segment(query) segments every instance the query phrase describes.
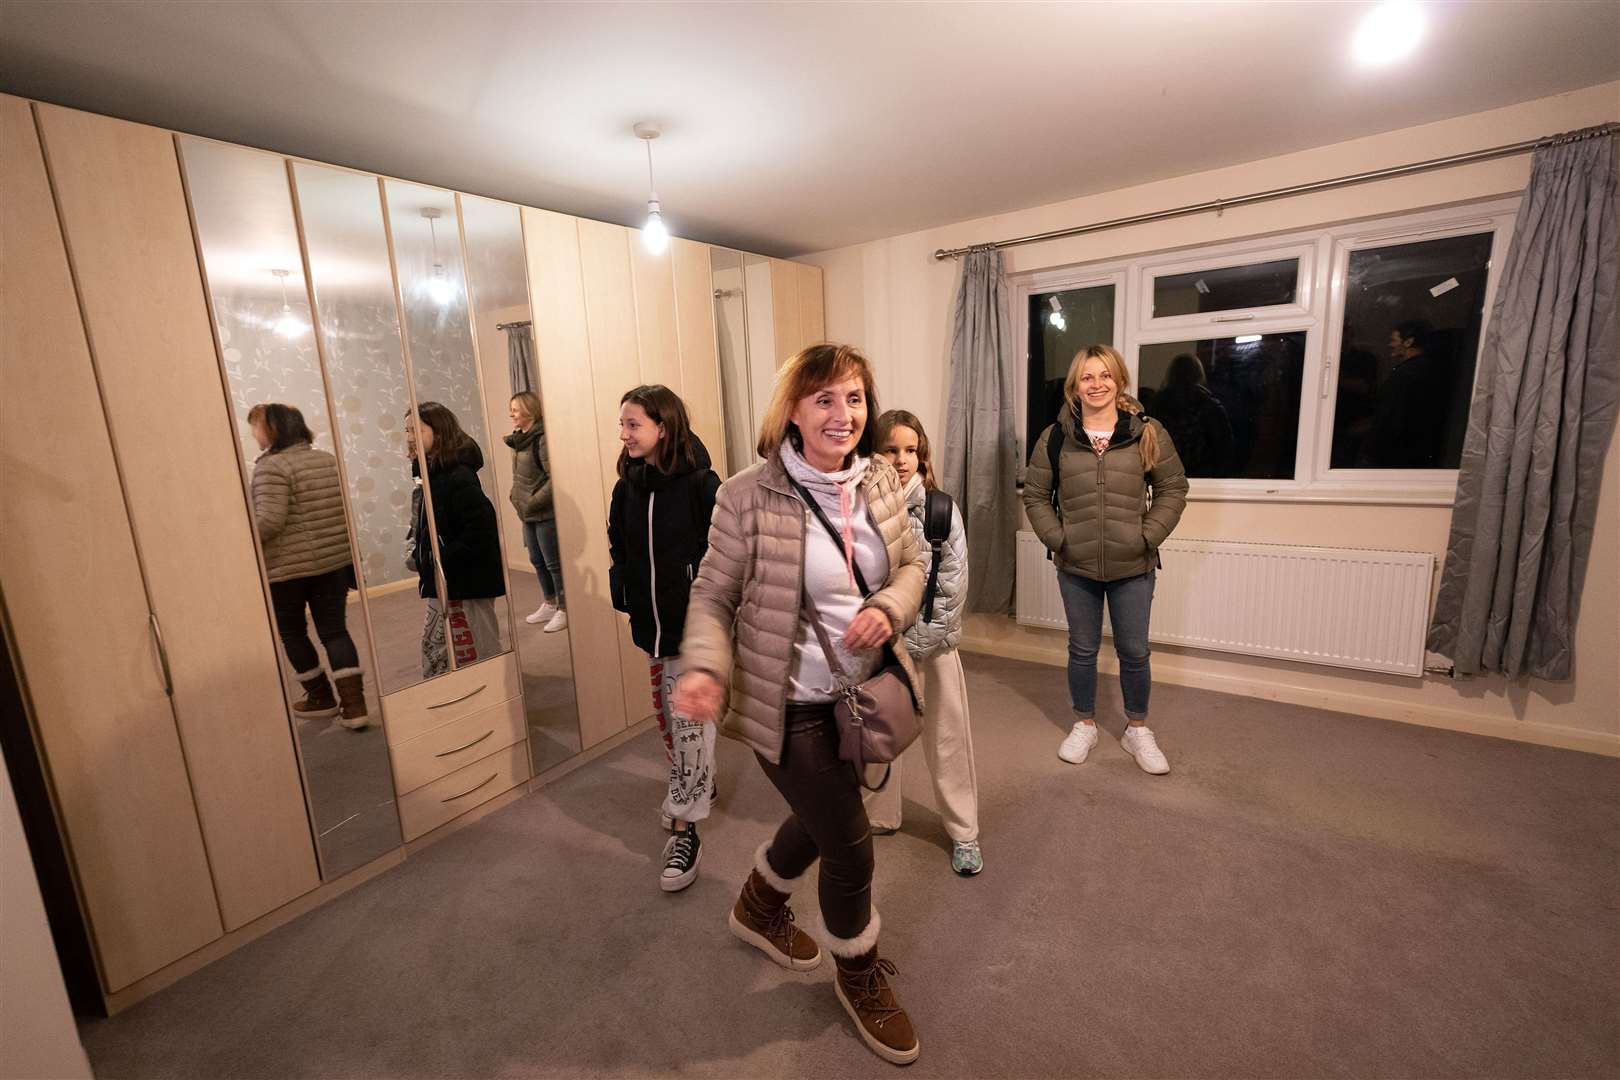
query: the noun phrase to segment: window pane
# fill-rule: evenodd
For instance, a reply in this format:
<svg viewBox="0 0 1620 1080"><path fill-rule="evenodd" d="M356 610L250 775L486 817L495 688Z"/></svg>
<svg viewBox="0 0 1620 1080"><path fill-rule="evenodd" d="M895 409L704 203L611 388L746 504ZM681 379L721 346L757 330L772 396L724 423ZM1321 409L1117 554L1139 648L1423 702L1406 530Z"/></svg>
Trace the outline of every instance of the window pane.
<svg viewBox="0 0 1620 1080"><path fill-rule="evenodd" d="M1307 331L1143 345L1139 354L1139 396L1147 413L1160 421L1169 432L1189 477L1273 479L1293 479Z"/></svg>
<svg viewBox="0 0 1620 1080"><path fill-rule="evenodd" d="M1115 287L1111 284L1048 293L1032 294L1029 298L1029 348L1027 377L1026 450L1033 447L1041 432L1057 419L1061 409L1063 383L1073 358L1082 348L1094 344L1112 344L1114 340Z"/></svg>
<svg viewBox="0 0 1620 1080"><path fill-rule="evenodd" d="M1157 318L1296 303L1297 294L1298 259L1275 261L1155 277L1153 284L1153 317Z"/></svg>
<svg viewBox="0 0 1620 1080"><path fill-rule="evenodd" d="M1486 233L1357 251L1350 254L1347 276L1345 317L1338 366L1337 393L1330 463L1331 468L1458 468L1475 374L1493 235Z"/></svg>

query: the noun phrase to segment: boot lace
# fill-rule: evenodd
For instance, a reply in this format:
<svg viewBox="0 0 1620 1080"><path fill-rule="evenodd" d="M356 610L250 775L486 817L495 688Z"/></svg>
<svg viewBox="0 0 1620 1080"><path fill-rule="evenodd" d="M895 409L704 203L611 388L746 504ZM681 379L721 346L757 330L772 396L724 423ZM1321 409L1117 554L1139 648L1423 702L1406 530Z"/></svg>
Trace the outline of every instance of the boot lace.
<svg viewBox="0 0 1620 1080"><path fill-rule="evenodd" d="M896 1004L884 977L896 975L898 970L891 960L879 958L865 969L843 973L846 991L851 992L851 1003L855 1010L871 1020L874 1026L881 1028L887 1021L901 1014L903 1010Z"/></svg>

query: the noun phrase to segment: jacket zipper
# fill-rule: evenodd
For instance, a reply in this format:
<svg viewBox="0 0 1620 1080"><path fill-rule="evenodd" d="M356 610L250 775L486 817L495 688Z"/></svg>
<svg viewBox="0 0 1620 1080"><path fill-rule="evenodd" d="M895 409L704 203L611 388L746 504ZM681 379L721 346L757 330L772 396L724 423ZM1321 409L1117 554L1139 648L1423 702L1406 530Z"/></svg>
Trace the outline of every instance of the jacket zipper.
<svg viewBox="0 0 1620 1080"><path fill-rule="evenodd" d="M1097 459L1097 516L1099 547L1099 580L1107 582L1106 551L1106 485L1104 463L1105 449L1103 453L1096 455Z"/></svg>
<svg viewBox="0 0 1620 1080"><path fill-rule="evenodd" d="M659 616L656 577L656 563L654 547L653 517L656 492L649 493L648 506L647 531L650 575L650 598L655 628L655 636L653 656L657 658L662 656L661 643L661 621Z"/></svg>

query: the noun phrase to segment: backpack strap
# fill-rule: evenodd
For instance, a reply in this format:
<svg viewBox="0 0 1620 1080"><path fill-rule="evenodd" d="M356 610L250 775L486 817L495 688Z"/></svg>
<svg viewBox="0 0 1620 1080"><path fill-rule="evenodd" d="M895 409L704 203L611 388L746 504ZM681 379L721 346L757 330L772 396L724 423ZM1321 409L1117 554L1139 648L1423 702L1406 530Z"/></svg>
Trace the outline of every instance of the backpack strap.
<svg viewBox="0 0 1620 1080"><path fill-rule="evenodd" d="M949 539L954 505L951 498L946 492L930 488L925 494L924 534L931 547L932 555L931 565L920 612L920 619L925 624L932 620L934 600L936 594L943 544Z"/></svg>
<svg viewBox="0 0 1620 1080"><path fill-rule="evenodd" d="M1051 473L1051 485L1049 495L1051 505L1060 520L1062 516L1061 506L1059 465L1064 439L1064 431L1060 422L1054 422L1048 429L1046 449ZM1046 558L1055 562L1052 551L1047 551Z"/></svg>

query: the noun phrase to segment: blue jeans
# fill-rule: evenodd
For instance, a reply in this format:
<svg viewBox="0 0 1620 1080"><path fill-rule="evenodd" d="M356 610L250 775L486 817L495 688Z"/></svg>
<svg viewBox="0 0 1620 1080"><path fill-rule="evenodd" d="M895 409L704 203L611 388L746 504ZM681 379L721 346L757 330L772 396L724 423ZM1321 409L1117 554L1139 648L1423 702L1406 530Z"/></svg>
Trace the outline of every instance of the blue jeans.
<svg viewBox="0 0 1620 1080"><path fill-rule="evenodd" d="M530 560L537 574L544 598L561 608L565 607L563 580L560 564L560 553L556 521L523 522L523 537Z"/></svg>
<svg viewBox="0 0 1620 1080"><path fill-rule="evenodd" d="M1126 716L1131 721L1146 720L1151 688L1149 622L1156 572L1105 583L1060 571L1058 576L1069 629L1069 642L1067 671L1072 706L1078 719L1094 720L1097 679L1097 659L1100 646L1105 597L1111 622Z"/></svg>

